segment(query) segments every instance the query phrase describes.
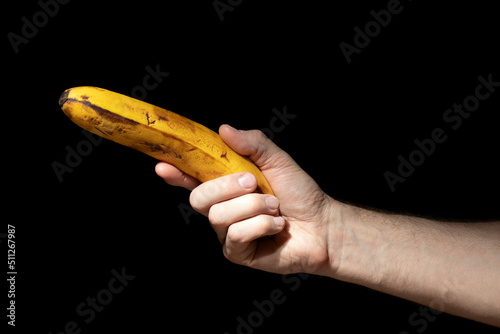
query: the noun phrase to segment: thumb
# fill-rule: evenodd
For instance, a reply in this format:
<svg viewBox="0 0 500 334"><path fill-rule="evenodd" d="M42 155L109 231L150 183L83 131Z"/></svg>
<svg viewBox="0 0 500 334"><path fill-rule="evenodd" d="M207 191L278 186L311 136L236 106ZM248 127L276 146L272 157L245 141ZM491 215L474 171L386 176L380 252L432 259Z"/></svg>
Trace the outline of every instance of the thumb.
<svg viewBox="0 0 500 334"><path fill-rule="evenodd" d="M219 133L224 142L239 154L247 156L263 171L279 170L288 167L298 167L294 160L284 151L275 144L260 130L247 130L249 131L238 130L228 125L221 125L219 129Z"/></svg>
<svg viewBox="0 0 500 334"><path fill-rule="evenodd" d="M313 179L293 160L291 156L280 148L267 137L262 131L256 130L243 131L235 129L227 125L222 125L219 129L220 135L224 142L239 154L249 157L260 169L270 184L275 194L280 201L280 215L286 219L291 217L298 212L311 221L314 221L312 216L303 214L309 212L315 215L319 213L318 209L326 198L325 194ZM311 203L320 203L315 208L311 207Z"/></svg>

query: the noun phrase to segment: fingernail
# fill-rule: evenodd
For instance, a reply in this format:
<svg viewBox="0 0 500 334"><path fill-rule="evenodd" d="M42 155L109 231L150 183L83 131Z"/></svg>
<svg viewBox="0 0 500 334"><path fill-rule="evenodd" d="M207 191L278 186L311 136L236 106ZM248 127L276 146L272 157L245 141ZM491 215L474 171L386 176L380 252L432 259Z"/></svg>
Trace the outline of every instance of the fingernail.
<svg viewBox="0 0 500 334"><path fill-rule="evenodd" d="M279 201L276 197L272 196L267 196L265 200L267 205L269 209L274 210L278 209L279 205Z"/></svg>
<svg viewBox="0 0 500 334"><path fill-rule="evenodd" d="M284 225L284 219L280 216L276 216L278 217L273 217L273 218L276 228L281 229Z"/></svg>
<svg viewBox="0 0 500 334"><path fill-rule="evenodd" d="M255 178L252 174L248 173L246 173L244 174L238 178L238 181L241 187L245 189L252 189L255 185Z"/></svg>

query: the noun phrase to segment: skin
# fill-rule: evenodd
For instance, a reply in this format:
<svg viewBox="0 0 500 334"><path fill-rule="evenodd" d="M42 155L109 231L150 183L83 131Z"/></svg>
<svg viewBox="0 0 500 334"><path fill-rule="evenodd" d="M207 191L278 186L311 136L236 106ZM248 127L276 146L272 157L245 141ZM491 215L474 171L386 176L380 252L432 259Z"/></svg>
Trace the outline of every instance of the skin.
<svg viewBox="0 0 500 334"><path fill-rule="evenodd" d="M202 183L167 163L161 162L156 165L156 173L170 185L191 189L190 202L193 208L208 218L222 245L224 256L232 262L265 271L283 274L300 272L321 275L361 285L419 303L452 314L500 327L500 222L476 223L446 223L422 218L376 212L339 202L324 193L314 180L288 155L258 130L241 131L224 124L218 129L222 139L237 152L248 157L260 168L277 196L253 193L258 183L251 173L237 173Z"/></svg>

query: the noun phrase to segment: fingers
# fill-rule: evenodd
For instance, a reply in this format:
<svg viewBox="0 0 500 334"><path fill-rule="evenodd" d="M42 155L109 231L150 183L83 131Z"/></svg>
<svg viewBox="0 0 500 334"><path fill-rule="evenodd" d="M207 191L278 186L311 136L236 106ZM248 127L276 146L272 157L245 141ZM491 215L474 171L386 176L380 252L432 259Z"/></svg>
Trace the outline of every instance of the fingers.
<svg viewBox="0 0 500 334"><path fill-rule="evenodd" d="M257 243L253 242L252 241L265 236L270 236L278 233L282 231L285 225L285 222L283 218L279 216L260 215L234 224L229 226L223 246L223 253L226 258L233 262L245 265L251 265L250 261L253 259L256 252Z"/></svg>
<svg viewBox="0 0 500 334"><path fill-rule="evenodd" d="M283 225L276 226L274 216L278 213L279 201L275 196L252 193L256 188L257 182L255 175L245 172L225 176L203 183L193 190L190 197L190 203L195 210L207 216L221 243L227 243L227 237L231 237L229 247L267 235L277 233ZM278 216L277 221L281 224L282 218ZM233 232L229 234L231 227Z"/></svg>
<svg viewBox="0 0 500 334"><path fill-rule="evenodd" d="M164 179L165 182L173 186L178 186L183 187L189 190L192 190L200 184L198 180L191 176L181 171L172 165L164 162L159 162L155 168L157 175Z"/></svg>
<svg viewBox="0 0 500 334"><path fill-rule="evenodd" d="M213 180L202 183L171 165L164 163L158 163L156 167L156 173L170 185L179 186L192 190L190 197L190 204L197 211L208 217L211 224L223 246L223 252L228 259L234 262L244 264L252 261L258 243L256 240L262 237L274 235L282 231L285 225L285 220L277 215L279 211L279 200L274 196L253 193L257 187L257 180L253 174L246 172L227 175ZM219 130L221 138L232 148L237 152L250 158L265 174L267 180L277 180L285 173L292 174L301 169L289 155L278 147L259 130L239 131L227 125L222 125Z"/></svg>
<svg viewBox="0 0 500 334"><path fill-rule="evenodd" d="M246 219L253 220L257 219L259 222L264 218L258 218L258 217L267 215L271 219L266 219L272 221L272 216L278 213L279 202L277 198L273 196L260 194L248 194L236 198L213 205L210 209L208 217L213 229L217 234L223 244L229 229L233 224L243 224ZM267 229L264 229L262 233L258 233L257 238L263 235L267 235ZM250 239L253 240L252 234L249 235Z"/></svg>
<svg viewBox="0 0 500 334"><path fill-rule="evenodd" d="M253 192L257 186L257 180L253 174L245 172L232 174L215 179L201 184L191 192L190 199L191 206L197 211L208 217L209 208L214 204Z"/></svg>

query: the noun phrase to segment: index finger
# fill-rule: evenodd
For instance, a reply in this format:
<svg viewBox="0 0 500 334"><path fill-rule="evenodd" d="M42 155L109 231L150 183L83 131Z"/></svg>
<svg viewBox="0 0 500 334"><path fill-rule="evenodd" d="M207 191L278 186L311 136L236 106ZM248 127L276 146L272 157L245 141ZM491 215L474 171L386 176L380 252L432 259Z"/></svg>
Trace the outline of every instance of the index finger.
<svg viewBox="0 0 500 334"><path fill-rule="evenodd" d="M174 166L164 162L159 162L155 168L157 175L164 179L165 182L173 186L178 186L183 187L189 190L192 190L197 187L200 183L197 179L183 172Z"/></svg>

